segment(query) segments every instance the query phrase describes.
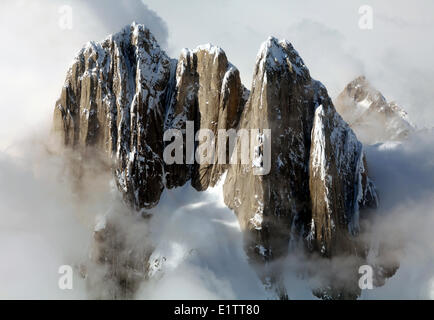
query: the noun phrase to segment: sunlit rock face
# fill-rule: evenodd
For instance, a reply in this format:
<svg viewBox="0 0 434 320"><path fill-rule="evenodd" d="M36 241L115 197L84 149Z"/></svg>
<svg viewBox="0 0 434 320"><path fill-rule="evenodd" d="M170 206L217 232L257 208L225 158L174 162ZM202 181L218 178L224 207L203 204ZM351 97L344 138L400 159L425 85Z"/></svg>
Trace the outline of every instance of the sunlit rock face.
<svg viewBox="0 0 434 320"><path fill-rule="evenodd" d="M280 258L287 253L291 242L304 242L307 248L328 257L346 252L358 252L362 255L354 238L359 232L359 210L377 207L377 198L374 186L368 176L362 146L352 131L335 110L324 86L310 77L309 71L301 58L289 42L270 38L262 45L257 57L251 93L240 119L240 128L271 129L271 172L262 176L253 174L254 165L237 164L230 167L224 186L225 202L238 216L241 226L246 232L246 250L256 259L267 261Z"/></svg>
<svg viewBox="0 0 434 320"><path fill-rule="evenodd" d="M200 129L209 129L215 138L213 149L216 162L218 154L217 150L219 143L218 130L222 129L227 130L236 128L241 112L246 100L245 96L246 90L241 83L239 72L228 60L225 53L221 48L209 44L200 46L193 50L184 49L179 58L176 73L176 82L175 89L168 107L166 122L166 128L186 130L187 121L194 121L194 134ZM193 186L200 191L206 190L210 186L214 186L227 167L222 163L194 164L186 159L185 164L168 166L166 172L166 181L169 188L182 185L190 179ZM184 150L186 150L186 158L192 160L193 156L184 142ZM183 142L194 140L194 135L188 136L184 133ZM202 141L196 144L196 148L200 146Z"/></svg>
<svg viewBox="0 0 434 320"><path fill-rule="evenodd" d="M158 204L163 191L190 183L198 192L214 187L226 171L223 189L225 204L236 213L245 238L245 248L252 262L263 264L285 257L292 246L301 245L307 251L328 258L344 254L355 255L363 261L369 249L357 239L362 230L359 221L362 210L376 208L378 201L374 185L369 176L362 146L351 129L336 111L324 85L310 77L309 70L291 44L271 37L263 43L258 53L250 92L242 85L238 70L228 60L222 49L212 45L202 45L193 50L184 49L178 60L169 58L146 27L134 24L100 42L90 42L79 52L67 74L61 95L55 106L53 132L64 145L82 155L82 161L97 154L102 156L112 169L114 180L126 204L146 218L151 217L145 212ZM119 226L119 220L108 217L106 223L95 232L95 262L109 265L110 275L123 286L115 297L122 297L122 292L127 292L130 298L138 286L129 271L146 273L152 249L126 256L123 233L128 232ZM228 163L231 155L238 154L243 149L239 138L234 149L225 149L227 163L198 164L194 160L194 153L205 141L194 141L199 129L206 129L216 137L212 148L216 155L222 138L217 134L219 129L250 130L256 132L247 148L253 150L247 164L241 162L241 156L232 164ZM164 139L165 133L174 129L181 130L182 163L167 164L164 158L164 151L173 141ZM320 297L358 297L359 288L335 287L325 284L330 289L317 291ZM286 297L279 279L283 270L276 269L269 273L260 273L264 283L274 285L280 298ZM267 147L270 153L269 164L263 156Z"/></svg>

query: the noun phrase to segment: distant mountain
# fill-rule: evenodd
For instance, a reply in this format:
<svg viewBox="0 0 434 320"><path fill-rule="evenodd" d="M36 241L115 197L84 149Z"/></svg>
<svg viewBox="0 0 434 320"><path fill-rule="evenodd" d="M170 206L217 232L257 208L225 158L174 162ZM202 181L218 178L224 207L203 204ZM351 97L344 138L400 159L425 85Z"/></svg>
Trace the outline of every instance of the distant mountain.
<svg viewBox="0 0 434 320"><path fill-rule="evenodd" d="M343 118L355 132L357 136L363 143L370 144L389 141L401 141L405 139L415 130L408 120L407 113L394 102L388 102L384 96L370 84L364 76L360 76L348 84L345 88L339 95L334 102L337 110Z"/></svg>
<svg viewBox="0 0 434 320"><path fill-rule="evenodd" d="M228 60L223 49L210 45L200 46L194 50L184 49L178 60L170 59L160 47L148 29L141 25L133 24L100 42L91 42L80 51L69 71L54 113L54 132L63 145L82 155L81 161L100 155L110 163L117 186L127 203L146 217L145 210L157 205L163 190L178 187L190 182L196 190L202 191L212 186L227 172L223 188L225 202L236 214L245 237L245 248L251 260L265 264L286 256L291 244L299 243L309 252L315 252L325 258L346 254L356 258L351 286L334 282L315 293L324 298L355 298L361 293L358 284L358 267L367 257L369 249L359 236L362 231L359 221L362 210L375 209L378 203L375 187L368 175L367 164L362 146L351 129L336 111L325 87L311 77L308 68L291 44L271 37L261 45L256 61L251 92L242 85L238 71ZM240 161L241 157L233 164L201 164L188 162L188 121L194 121L193 136L201 129L207 129L216 135L219 129L257 129L249 148L255 148L255 155L247 164ZM101 249L95 259L100 263L108 265L117 282L125 284L130 277L128 266L147 269L149 253L123 257L116 254L118 246L113 239L123 238L118 233L115 221L105 221L95 230L95 244ZM182 163L169 164L164 161L164 150L170 142L164 141L164 133L174 129L182 129L184 158ZM280 281L281 269L260 276L264 283L271 284L282 299L287 295ZM271 154L268 174L256 175L254 169L264 169L263 156L269 146ZM228 155L241 151L240 138ZM356 101L374 101L374 96L362 97L358 93ZM217 152L220 136L211 147ZM135 286L131 284L128 291L133 296ZM201 143L194 143L193 151L201 147Z"/></svg>

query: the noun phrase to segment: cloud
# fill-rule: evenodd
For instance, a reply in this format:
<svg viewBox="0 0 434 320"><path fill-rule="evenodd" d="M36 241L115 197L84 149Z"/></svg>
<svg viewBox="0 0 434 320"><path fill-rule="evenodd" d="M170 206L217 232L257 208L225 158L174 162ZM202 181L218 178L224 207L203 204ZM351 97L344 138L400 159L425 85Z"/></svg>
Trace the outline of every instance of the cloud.
<svg viewBox="0 0 434 320"><path fill-rule="evenodd" d="M265 291L249 262L243 248L243 237L235 214L224 205L222 192L223 178L219 185L204 192L198 192L188 183L182 187L171 190L165 190L158 206L150 211L154 214L150 222L151 238L155 245L155 249L150 259L152 276L149 282L144 282L137 298L142 299L257 299L265 297Z"/></svg>
<svg viewBox="0 0 434 320"><path fill-rule="evenodd" d="M125 206L117 189L113 186L111 174L100 169L99 163L85 162L81 178L77 178L77 168L73 166L74 154L53 155L44 135L20 141L8 154L0 152L0 262L1 298L44 299L118 298L119 283L115 275L123 272L123 264L135 254L154 248L150 262L161 261L161 267L154 270L153 275L148 282L144 273L139 279L140 288L135 297L141 299L167 299L172 298L195 299L214 299L259 298L264 297L264 291L258 277L249 264L243 248L242 235L237 219L231 210L224 206L222 196L217 189L197 193L188 183L183 187L165 191L159 205L148 212L154 215L151 219L143 219L140 213L132 211ZM95 263L96 253L93 231L100 218L104 216L108 223L115 225L116 231L111 241L122 238L122 247L115 250L116 262L112 265ZM58 286L58 268L62 265L71 265L74 270L74 290L60 290ZM137 263L142 265L147 263L146 257L139 255ZM86 273L86 280L81 276Z"/></svg>
<svg viewBox="0 0 434 320"><path fill-rule="evenodd" d="M106 215L125 239L125 252L119 252L120 261L132 250L137 253L152 247L150 278L139 282L139 289L134 297L140 299L258 299L273 297L271 293L265 290L244 251L242 234L235 214L223 205L221 185L205 192L196 192L189 184L172 190L165 190L158 206L147 211L154 216L146 220L124 206L117 191L110 182L112 177L103 171L95 171L98 166L85 162L84 180L80 185L69 171L71 163L68 159L47 152L47 137L21 140L9 154L0 153L0 253L0 261L7 261L0 266L1 298L44 298L49 299L102 297L110 298L117 285L115 278L107 278L107 266L92 263L94 241L92 236L97 216ZM363 291L362 299L434 298L432 294L434 256L432 228L434 217L434 132L423 131L402 144L383 144L366 148L370 172L377 185L382 203L367 237L373 241L378 239L390 250L383 253L398 255L401 265L395 276L387 280L383 287ZM306 256L294 250L286 259L274 264L284 268L284 280L290 299L314 299L311 289L320 286L331 273L341 281L353 281L351 269L356 261L351 257L340 257L330 260ZM59 265L74 266L74 291L62 291L57 286ZM88 281L83 280L80 274L83 265L86 269Z"/></svg>
<svg viewBox="0 0 434 320"><path fill-rule="evenodd" d="M167 48L168 33L168 29L165 21L160 18L157 13L149 9L145 2L140 0L94 0L92 1L81 0L77 1L71 1L70 4L74 11L79 10L74 14L78 16L77 27L81 28L83 20L81 17L85 17L86 14L90 15L96 23L95 28L100 39L110 34L118 32L123 26L130 24L134 21L139 24L143 24L149 28L159 43L163 48ZM88 32L88 29L82 29L83 33Z"/></svg>
<svg viewBox="0 0 434 320"><path fill-rule="evenodd" d="M294 1L276 0L269 4L259 0L243 1L221 1L217 2L201 1L190 1L188 6L182 2L169 3L158 0L150 0L146 2L166 20L171 31L170 40L170 54L177 58L182 47L195 47L200 44L211 42L222 47L226 52L229 60L238 67L244 84L250 87L256 54L261 44L270 35L286 39L293 43L315 78L325 84L333 98L355 77L363 73L390 101L395 100L409 112L410 119L420 127L433 127L434 114L433 110L434 92L431 88L434 78L434 43L427 40L427 35L434 33L434 23L432 17L434 3L430 0L421 0L416 4L403 0L384 0L370 3L373 9L374 26L372 30L359 30L358 23L360 18L359 7L368 4L363 0L353 0L349 1L333 0L326 1L318 0Z"/></svg>
<svg viewBox="0 0 434 320"><path fill-rule="evenodd" d="M47 157L44 148L36 147L33 141L21 144L25 151L21 152L16 151L15 156L10 155L0 152L0 280L0 299L70 299L86 297L84 284L76 268L73 276L74 282L74 291L60 290L58 286L59 275L58 270L61 265L68 265L76 267L86 259L91 234L84 221L80 219L79 213L92 217L92 206L89 202L81 208L75 194L66 181L65 163L57 157Z"/></svg>
<svg viewBox="0 0 434 320"><path fill-rule="evenodd" d="M378 217L373 227L372 236L380 237L389 248L397 248L401 265L396 275L387 281L385 286L372 291L365 291L363 297L371 299L379 298L394 299L434 299L432 292L434 276L434 246L434 236L431 229L434 223L434 131L425 130L418 133L409 140L401 144L386 144L373 146L366 148L370 172L379 190L381 207L377 213Z"/></svg>

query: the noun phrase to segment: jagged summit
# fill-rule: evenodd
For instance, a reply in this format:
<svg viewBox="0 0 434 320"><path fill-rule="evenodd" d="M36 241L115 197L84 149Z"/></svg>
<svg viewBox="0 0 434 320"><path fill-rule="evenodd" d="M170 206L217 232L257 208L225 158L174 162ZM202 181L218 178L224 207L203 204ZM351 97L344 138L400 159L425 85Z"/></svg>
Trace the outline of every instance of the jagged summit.
<svg viewBox="0 0 434 320"><path fill-rule="evenodd" d="M270 174L263 176L254 176L251 169L241 164L230 167L224 187L226 204L238 214L242 228L250 231L252 244L249 250L259 253L265 259L276 258L288 251L288 242L308 238L309 246L325 255L332 255L340 251L338 243L349 243L348 230L355 234L358 223L358 208L375 207L375 190L367 175L362 147L351 130L336 112L324 86L310 77L309 71L298 54L288 42L270 38L261 45L257 60L251 93L240 119L240 128L248 128L271 129L272 164ZM359 198L354 199L354 194L361 194ZM358 179L364 183L357 184Z"/></svg>
<svg viewBox="0 0 434 320"><path fill-rule="evenodd" d="M409 121L407 113L394 102L388 102L382 94L369 83L365 76L359 76L348 84L336 99L335 103L338 111L355 132L360 140L364 143L370 144L389 141L399 141L407 138L414 130L414 128Z"/></svg>
<svg viewBox="0 0 434 320"><path fill-rule="evenodd" d="M54 113L54 132L64 145L87 157L99 154L110 161L116 183L126 202L134 209L143 210L157 205L163 190L178 187L190 182L198 192L214 186L223 174L227 172L223 187L225 204L235 212L245 236L246 250L252 260L262 263L284 257L293 243L301 244L307 251L316 252L324 257L355 253L362 261L366 256L366 247L358 242L360 211L377 207L377 198L374 183L369 179L366 161L361 144L336 111L325 87L311 77L308 69L297 52L289 42L271 37L261 45L257 58L250 92L242 85L238 69L230 63L224 51L210 44L182 50L178 60L172 59L162 50L148 29L141 25L133 24L100 42L91 42L80 51L69 71ZM203 141L194 143L190 152L186 141L196 135L200 129L207 129L217 137L213 149L219 145L218 129L257 130L248 147L256 151L247 163L241 163L241 155L235 164L210 164L189 162L191 154L201 147ZM169 164L163 160L164 149L171 143L163 138L166 131L179 128L182 132L184 156L181 162ZM270 278L277 284L282 270L274 270L272 275L261 275L264 281ZM348 296L357 297L359 287L337 288L330 285L337 291L351 291ZM243 150L239 138L228 155ZM108 250L102 250L97 260L109 264L111 260L104 257ZM116 236L116 225L108 220L112 237ZM103 241L98 237L98 246L110 246L110 239ZM270 148L270 163L264 163L266 148ZM267 171L265 175L255 175L257 169ZM192 133L186 127L193 122Z"/></svg>
<svg viewBox="0 0 434 320"><path fill-rule="evenodd" d="M264 42L263 42L258 52L256 59L256 66L261 69L265 66L270 70L277 71L282 70L287 64L290 72L295 71L297 75L304 77L310 77L309 71L301 58L290 42L286 40L279 40L276 38L271 36Z"/></svg>

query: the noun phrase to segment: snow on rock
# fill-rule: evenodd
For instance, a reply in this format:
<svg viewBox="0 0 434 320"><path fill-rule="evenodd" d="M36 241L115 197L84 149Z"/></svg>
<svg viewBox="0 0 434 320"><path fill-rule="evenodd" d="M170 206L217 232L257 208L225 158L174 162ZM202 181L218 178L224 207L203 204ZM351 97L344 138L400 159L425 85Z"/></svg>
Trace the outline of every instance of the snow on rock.
<svg viewBox="0 0 434 320"><path fill-rule="evenodd" d="M362 76L350 82L335 100L336 109L351 127L362 142L366 144L372 144L389 141L401 141L407 138L415 130L408 118L407 113L394 102L387 102L386 98L368 82L366 78Z"/></svg>
<svg viewBox="0 0 434 320"><path fill-rule="evenodd" d="M149 211L155 215L150 222L151 238L150 240L155 248L149 260L148 280L142 282L141 287L137 294L137 298L148 298L201 299L207 298L214 299L254 298L259 299L265 296L264 289L254 271L243 248L243 236L237 219L231 210L227 208L223 201L222 188L225 176L223 175L216 185L203 192L198 192L190 185L165 190L162 195L160 203Z"/></svg>
<svg viewBox="0 0 434 320"><path fill-rule="evenodd" d="M268 175L260 176L254 175L252 169L264 160L257 146L253 146L254 153L250 167L239 162L229 168L224 187L225 203L236 212L242 229L248 234L247 248L250 257L259 261L269 261L286 256L291 242L307 241L307 248L328 257L344 253L355 252L363 256L363 252L358 248L357 237L359 230L359 210L375 207L377 199L374 186L367 173L362 146L352 131L335 110L325 87L318 81L311 78L309 71L300 56L289 42L270 37L262 45L257 56L250 96L241 116L239 127L245 129L271 129L271 170ZM280 285L275 282L276 290L282 293ZM258 211L257 204L259 200L263 204Z"/></svg>
<svg viewBox="0 0 434 320"><path fill-rule="evenodd" d="M230 250L231 244L222 234L236 234L234 241L239 241L239 230L243 232L244 243L249 259L263 264L286 256L290 243L307 240L307 249L328 257L340 252L364 254L357 249L356 238L360 230L359 211L378 205L375 188L369 177L361 143L335 110L324 86L312 78L301 57L289 42L270 37L262 45L258 53L250 92L241 84L239 72L229 61L221 48L208 44L192 49L183 49L178 60L171 59L161 50L148 28L134 23L100 42L89 42L78 54L69 70L54 112L54 131L63 144L84 155L76 164L79 168L90 157L101 156L101 165L113 170L116 184L125 201L133 210L133 225L150 220L150 229L163 232L151 235L154 252L138 252L131 256L126 242L122 240L122 250L117 247L118 239L128 239L129 233L120 227L121 223L110 218L98 224L95 233L101 263L116 262L110 265L118 282L127 281L132 295L138 284L132 280L143 276L144 266L148 266L147 278L165 278L159 275L186 271L181 266L212 261L225 269L231 260L218 261L209 257L216 248L210 246L210 240L219 242L218 250ZM198 129L210 129L216 138L215 146L219 146L217 130L222 129L254 129L260 132L256 137L257 145L251 146L255 153L249 164L241 163L241 155L236 164L195 164L190 160L198 144L189 149L186 140L193 139ZM180 129L183 136L184 163L169 165L163 161L163 150L171 141L163 141L163 133L169 129ZM285 290L278 282L279 274L261 274L261 280L275 288L280 297L285 297ZM262 168L266 159L264 143L271 143L271 169L268 175L256 175L257 168ZM371 110L373 97L364 95L359 107ZM179 206L171 206L170 195L181 195ZM227 159L232 151L240 153L240 138L234 150L228 150ZM203 201L191 191L205 191ZM271 137L264 139L264 129L271 129ZM224 229L210 228L209 219ZM127 269L131 264L137 272L131 275ZM187 126L191 120L194 124L190 134ZM211 201L208 191L219 197Z"/></svg>
<svg viewBox="0 0 434 320"><path fill-rule="evenodd" d="M138 208L153 206L158 200L163 189L162 176L163 169L161 143L160 138L163 132L163 125L160 119L164 116L167 90L170 76L171 61L161 49L149 30L142 25L134 24L100 42L89 42L77 55L68 72L61 96L56 105L54 116L54 130L65 145L90 153L96 148L108 155L108 160L115 162L116 181L123 192L126 200Z"/></svg>
<svg viewBox="0 0 434 320"><path fill-rule="evenodd" d="M317 232L316 245L324 255L331 255L337 252L337 247L336 243L350 236L357 236L360 230L359 223L359 210L366 208L377 208L378 200L374 186L367 173L362 144L357 140L356 136L330 104L319 105L315 112L315 118L312 133L312 142L310 166L310 188L312 200L312 214Z"/></svg>

